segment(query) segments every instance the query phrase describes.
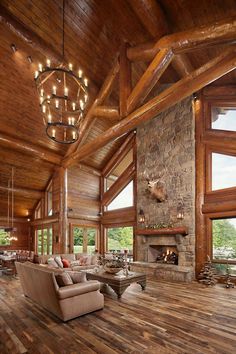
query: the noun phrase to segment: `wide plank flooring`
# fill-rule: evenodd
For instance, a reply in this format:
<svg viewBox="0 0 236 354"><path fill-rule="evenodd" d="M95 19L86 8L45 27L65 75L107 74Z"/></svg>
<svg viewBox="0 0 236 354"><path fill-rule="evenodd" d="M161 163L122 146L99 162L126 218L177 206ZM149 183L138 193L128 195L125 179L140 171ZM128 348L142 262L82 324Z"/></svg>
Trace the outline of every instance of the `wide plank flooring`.
<svg viewBox="0 0 236 354"><path fill-rule="evenodd" d="M1 276L0 281L0 354L30 353L34 354L49 353L65 354L70 353L99 353L103 354L122 353L145 353L166 354L170 353L203 354L213 353L232 354L236 353L236 289L224 289L221 284L209 289L198 283L186 284L178 283L160 282L148 279L146 291L141 291L139 284L132 284L118 302L112 291L105 296L105 309L64 323L28 299L23 296L19 280L13 277Z"/></svg>

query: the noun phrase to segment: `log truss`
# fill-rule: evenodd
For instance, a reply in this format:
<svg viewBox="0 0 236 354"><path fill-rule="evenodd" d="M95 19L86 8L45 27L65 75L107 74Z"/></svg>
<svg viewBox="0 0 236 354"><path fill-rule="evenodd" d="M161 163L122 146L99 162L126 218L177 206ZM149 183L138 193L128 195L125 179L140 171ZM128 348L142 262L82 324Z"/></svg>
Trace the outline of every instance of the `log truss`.
<svg viewBox="0 0 236 354"><path fill-rule="evenodd" d="M229 19L195 29L164 36L155 43L148 44L132 48L125 44L120 49L119 61L116 61L97 97L85 118L81 130L81 137L72 152L70 151L61 162L64 167L69 167L75 163L83 160L108 143L135 129L140 124L154 117L165 110L236 68L235 48L234 44L236 40L236 16ZM176 57L180 67L184 68L185 62L182 58L182 54L201 47L221 44L230 44L226 50L218 56L201 67L190 72L190 66L186 64L185 76L177 82L163 91L158 95L143 104L166 69ZM119 121L104 133L92 141L82 146L81 142L87 131L89 125L93 118L99 117L100 116L112 119L118 119ZM132 88L132 62L138 60L151 60L146 70L139 80L136 85ZM101 106L110 93L118 72L119 72L119 111L117 107Z"/></svg>

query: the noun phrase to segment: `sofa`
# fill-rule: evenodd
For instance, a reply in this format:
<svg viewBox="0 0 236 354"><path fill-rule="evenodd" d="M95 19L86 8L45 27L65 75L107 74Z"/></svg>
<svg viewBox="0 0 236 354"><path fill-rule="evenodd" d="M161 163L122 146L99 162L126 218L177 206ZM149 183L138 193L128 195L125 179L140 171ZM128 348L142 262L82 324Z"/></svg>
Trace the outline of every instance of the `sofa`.
<svg viewBox="0 0 236 354"><path fill-rule="evenodd" d="M79 253L75 254L71 253L72 254L63 254L41 255L35 255L34 259L34 263L42 264L45 268L46 266L51 269L56 267L51 266L53 265L48 263L49 260L56 257L60 257L69 261L69 267L65 268L67 271L70 270L77 271L91 269L95 268L97 264L97 258L98 256L96 254L90 255L83 253ZM62 268L57 264L56 268ZM86 260L83 263L82 260Z"/></svg>
<svg viewBox="0 0 236 354"><path fill-rule="evenodd" d="M100 283L97 281L88 281L86 280L79 283L60 287L59 286L56 280L57 273L52 269L46 268L39 265L28 262L25 263L15 262L17 271L19 276L24 295L33 300L44 308L52 313L63 321L67 321L76 317L104 308L104 298L100 291Z"/></svg>

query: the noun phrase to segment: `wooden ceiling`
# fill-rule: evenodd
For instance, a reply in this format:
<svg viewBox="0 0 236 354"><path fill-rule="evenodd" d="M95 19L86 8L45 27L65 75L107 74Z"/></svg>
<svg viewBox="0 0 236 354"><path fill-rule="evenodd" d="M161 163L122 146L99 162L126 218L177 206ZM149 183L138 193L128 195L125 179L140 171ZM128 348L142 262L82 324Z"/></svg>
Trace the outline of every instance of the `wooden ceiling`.
<svg viewBox="0 0 236 354"><path fill-rule="evenodd" d="M80 67L89 79L91 96L92 98L102 85L119 51L121 45L126 42L133 46L158 39L167 34L189 29L223 19L236 14L236 2L232 0L204 0L198 1L182 0L66 0L65 11L65 55L67 60ZM38 63L46 60L45 52L41 48L26 42L20 33L13 32L4 22L0 21L0 156L1 160L0 171L0 187L6 186L11 172L11 167L15 166L15 186L21 188L27 188L31 190L43 191L59 161L66 153L67 147L50 141L46 136L33 77ZM40 37L52 50L59 58L62 51L62 0L1 0L1 6L13 16L32 33ZM110 143L90 157L84 160L87 165L101 170L123 141L123 137ZM216 47L209 49L205 48L185 55L185 61L190 68L197 68L222 51L221 47ZM21 196L16 194L16 203L15 210L16 216L26 216L28 210L30 214L37 202L36 196L27 199L23 192ZM113 125L116 121L112 119L98 117L86 137L85 142L91 141ZM161 84L175 82L183 76L184 72L174 61L161 78ZM134 85L149 63L136 62L132 65L133 81ZM1 190L0 216L7 216L7 193ZM117 82L108 103L117 104L118 90ZM11 49L12 42L18 49L15 54ZM229 77L232 82L236 76L233 72ZM28 55L33 58L32 64L27 59ZM2 11L0 7L0 17Z"/></svg>

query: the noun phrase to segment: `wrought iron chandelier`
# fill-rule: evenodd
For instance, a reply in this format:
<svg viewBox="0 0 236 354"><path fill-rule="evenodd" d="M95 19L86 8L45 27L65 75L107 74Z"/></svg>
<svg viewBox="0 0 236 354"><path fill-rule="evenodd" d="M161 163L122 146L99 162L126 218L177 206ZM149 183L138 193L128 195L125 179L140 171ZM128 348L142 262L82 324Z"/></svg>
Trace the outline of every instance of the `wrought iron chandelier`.
<svg viewBox="0 0 236 354"><path fill-rule="evenodd" d="M81 68L77 72L73 71L73 64L69 63L67 66L64 61L64 45L65 7L65 0L63 0L62 53L63 63L58 66L52 66L50 59L47 59L45 67L39 62L38 69L35 73L35 81L38 93L39 94L40 106L43 116L43 120L46 127L46 132L49 138L59 143L66 144L71 144L78 140L78 130L82 120L85 107L88 101L88 79L84 77Z"/></svg>

